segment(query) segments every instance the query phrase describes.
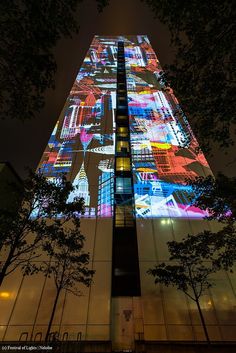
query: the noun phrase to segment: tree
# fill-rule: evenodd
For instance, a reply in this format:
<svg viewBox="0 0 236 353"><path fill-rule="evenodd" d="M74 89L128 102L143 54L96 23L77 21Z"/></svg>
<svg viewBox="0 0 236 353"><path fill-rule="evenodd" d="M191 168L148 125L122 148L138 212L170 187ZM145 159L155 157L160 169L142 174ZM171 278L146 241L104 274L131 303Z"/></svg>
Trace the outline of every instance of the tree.
<svg viewBox="0 0 236 353"><path fill-rule="evenodd" d="M22 202L19 204L18 212L5 209L1 210L0 215L0 229L1 239L0 244L1 252L5 252L4 261L0 262L0 287L6 275L7 276L18 268L21 268L23 274L28 274L33 273L38 269L32 265L32 261L40 256L35 251L39 249L46 237L55 237L60 230L61 223L58 219L58 215L63 215L65 220L74 217L75 211L77 215L83 211L83 200L80 199L71 203L67 203L68 196L74 189L70 182L68 182L64 176L52 183L47 180L43 175L30 172L29 178L23 182L23 187L19 190Z"/></svg>
<svg viewBox="0 0 236 353"><path fill-rule="evenodd" d="M205 217L209 220L217 220L223 227L217 232L205 231L206 239L205 239L211 246L213 250L212 252L211 259L214 265L221 269L233 271L231 270L236 260L236 231L235 227L236 213L236 203L235 199L236 187L236 178L234 177L230 178L220 173L219 173L215 179L213 176L202 177L198 177L194 180L189 180L188 184L192 186L193 190L193 197L192 202L195 206L208 211L209 216Z"/></svg>
<svg viewBox="0 0 236 353"><path fill-rule="evenodd" d="M213 266L219 270L223 269L227 271L233 272L232 269L235 263L236 259L236 231L234 223L229 223L217 232L204 231L205 235L207 238L206 240L211 247L212 251L211 255L209 256L209 260L212 262Z"/></svg>
<svg viewBox="0 0 236 353"><path fill-rule="evenodd" d="M74 33L78 32L79 26L77 22L77 12L78 4L84 0L41 0L39 1L29 0L0 1L0 30L1 34L0 39L0 83L1 87L0 100L0 118L16 118L23 121L34 117L36 113L40 111L44 104L44 94L47 88L53 88L56 69L56 61L53 52L54 47L60 38L70 36ZM107 0L96 0L97 6L100 12L107 3Z"/></svg>
<svg viewBox="0 0 236 353"><path fill-rule="evenodd" d="M207 232L196 235L188 235L186 238L179 242L173 241L167 243L170 255L169 260L170 264L162 263L147 271L147 273L155 278L155 283L160 283L166 286L175 286L179 290L183 292L192 300L196 303L207 342L210 343L210 341L205 321L200 304L200 299L207 289L211 287L213 282L210 278L211 274L215 273L218 269L214 262L210 261L211 257L214 252L214 248L209 240Z"/></svg>
<svg viewBox="0 0 236 353"><path fill-rule="evenodd" d="M188 185L191 185L193 189L193 195L192 202L195 206L208 211L209 215L207 218L210 220L214 219L224 223L234 223L236 219L236 202L235 198L236 190L236 178L234 177L230 178L226 176L219 172L215 179L212 175L205 177L198 177L193 180L188 180Z"/></svg>
<svg viewBox="0 0 236 353"><path fill-rule="evenodd" d="M189 118L194 131L200 140L202 148L206 151L211 151L214 142L223 149L233 145L235 136L235 118L236 104L234 99L236 79L235 73L236 53L236 44L231 40L235 36L236 20L236 6L233 0L224 1L216 0L210 4L202 0L185 1L149 0L143 0L150 6L154 14L169 28L176 55L173 64L165 67L166 71L162 78L167 86L171 86L176 92L181 101L181 106Z"/></svg>
<svg viewBox="0 0 236 353"><path fill-rule="evenodd" d="M41 269L46 277L52 277L56 288L56 293L53 306L48 325L47 331L45 336L45 340L48 341L59 297L62 291L65 290L75 295L81 295L79 288L80 283L86 286L90 286L95 271L88 268L89 260L89 253L83 252L84 241L85 239L79 230L80 224L79 218L75 215L66 220L62 219L58 220L58 229L54 237L50 237L43 245L43 250L46 251L50 258L50 263L45 262Z"/></svg>

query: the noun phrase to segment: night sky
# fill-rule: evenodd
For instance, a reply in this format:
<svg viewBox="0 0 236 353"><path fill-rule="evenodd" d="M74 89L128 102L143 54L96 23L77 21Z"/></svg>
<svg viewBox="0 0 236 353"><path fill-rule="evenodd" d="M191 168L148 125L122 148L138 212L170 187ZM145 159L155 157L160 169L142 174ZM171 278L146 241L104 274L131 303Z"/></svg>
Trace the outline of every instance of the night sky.
<svg viewBox="0 0 236 353"><path fill-rule="evenodd" d="M80 28L79 35L74 35L72 39L61 39L55 49L55 53L58 68L56 76L55 90L46 91L46 104L44 109L34 120L23 123L16 121L0 121L0 161L6 161L10 162L20 176L25 177L25 167L36 168L55 124L60 113L94 35L113 35L144 34L148 35L150 41L159 59L162 66L172 61L174 56L173 51L170 47L170 37L168 29L155 18L147 5L138 0L110 0L110 5L105 8L103 12L99 14L94 0L85 0L80 6L78 13ZM227 157L219 149L215 149L214 156L210 158L207 156L208 161L214 172L221 171L231 176L236 174L236 163L230 163L234 158L234 149L229 150Z"/></svg>

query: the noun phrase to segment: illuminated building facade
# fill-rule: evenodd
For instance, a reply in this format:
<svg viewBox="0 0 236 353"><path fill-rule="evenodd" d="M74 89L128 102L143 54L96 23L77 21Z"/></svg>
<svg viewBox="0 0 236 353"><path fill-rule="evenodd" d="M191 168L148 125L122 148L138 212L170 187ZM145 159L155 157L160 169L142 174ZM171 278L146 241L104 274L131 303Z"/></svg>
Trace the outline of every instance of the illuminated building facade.
<svg viewBox="0 0 236 353"><path fill-rule="evenodd" d="M190 204L191 187L185 184L185 179L211 173L204 155L196 152L198 144L173 92L166 89L161 80L161 67L146 35L132 36L95 36L75 81L64 108L56 124L38 168L53 182L63 172L77 189L69 198L84 197L86 209L81 224L82 231L86 238L86 249L91 255L91 265L96 271L93 285L88 289L83 289L83 296L76 297L66 292L61 299L53 325L53 330L71 337L81 331L82 340L89 341L112 342L113 349L133 349L136 340L155 341L200 341L205 339L195 304L175 289L156 286L146 271L157 263L168 259L166 241L181 239L189 233L193 234L205 229L214 229L215 225L202 219L206 213ZM4 312L0 316L0 338L7 340L17 338L24 330L34 337L38 332L45 333L54 294L52 283L41 275L20 279L19 273L13 285L10 279L5 282L5 292L12 290L12 300L5 300ZM229 341L236 340L235 279L223 273L216 278L216 286L203 297L201 303L211 339ZM25 313L26 304L32 308Z"/></svg>

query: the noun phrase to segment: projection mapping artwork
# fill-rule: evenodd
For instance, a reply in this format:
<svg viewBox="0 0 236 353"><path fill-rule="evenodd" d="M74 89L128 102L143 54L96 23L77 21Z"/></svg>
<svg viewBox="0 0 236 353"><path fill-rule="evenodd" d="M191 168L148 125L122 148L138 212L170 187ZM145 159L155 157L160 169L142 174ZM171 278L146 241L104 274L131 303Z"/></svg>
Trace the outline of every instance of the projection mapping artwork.
<svg viewBox="0 0 236 353"><path fill-rule="evenodd" d="M114 157L116 96L117 44L119 40L124 41L125 52L130 124L136 217L189 217L193 218L204 217L206 213L190 205L189 198L192 187L185 185L185 179L201 175L207 175L211 173L208 165L202 153L195 153L198 144L184 115L172 91L166 91L160 80L161 68L158 60L146 36L108 37L95 36L76 79L62 112L51 136L38 168L52 181L59 177L64 172L77 189L69 198L84 197L86 209L85 217L111 217L113 208Z"/></svg>

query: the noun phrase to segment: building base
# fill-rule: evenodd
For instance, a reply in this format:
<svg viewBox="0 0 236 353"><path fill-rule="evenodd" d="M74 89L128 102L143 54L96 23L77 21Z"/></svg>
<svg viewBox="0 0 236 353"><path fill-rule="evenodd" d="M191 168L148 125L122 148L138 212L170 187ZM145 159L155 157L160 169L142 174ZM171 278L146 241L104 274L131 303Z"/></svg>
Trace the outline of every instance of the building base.
<svg viewBox="0 0 236 353"><path fill-rule="evenodd" d="M18 353L19 350L39 352L78 353L130 353L236 353L236 342L211 342L210 346L203 342L197 342L183 341L179 342L147 341L135 341L134 348L132 349L123 349L121 350L112 348L112 341L67 341L47 342L33 341L35 342L15 341L8 342L6 341L0 344L0 350L9 350L13 353ZM46 350L46 346L52 347ZM40 346L44 348L40 349Z"/></svg>
<svg viewBox="0 0 236 353"><path fill-rule="evenodd" d="M187 341L175 342L151 341L135 341L135 353L236 353L236 342L227 343L223 342L213 342L209 345L204 342L191 342Z"/></svg>

